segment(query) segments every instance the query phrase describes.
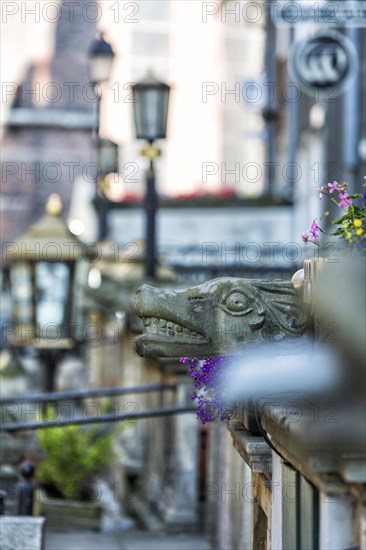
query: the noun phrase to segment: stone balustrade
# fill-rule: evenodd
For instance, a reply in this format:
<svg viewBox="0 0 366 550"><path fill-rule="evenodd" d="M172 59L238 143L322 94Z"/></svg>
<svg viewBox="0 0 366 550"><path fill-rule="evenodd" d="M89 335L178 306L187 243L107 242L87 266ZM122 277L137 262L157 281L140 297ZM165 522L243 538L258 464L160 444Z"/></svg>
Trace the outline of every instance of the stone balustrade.
<svg viewBox="0 0 366 550"><path fill-rule="evenodd" d="M227 548L242 548L243 541L252 548L297 548L298 541L310 550L319 547L323 550L350 547L361 547L366 542L365 527L365 509L360 488L366 484L365 409L363 402L365 388L365 315L360 303L365 304L365 264L348 257L345 261L309 260L291 281L268 281L224 278L216 279L188 289L159 289L144 285L135 293L134 306L144 325L144 334L137 339L137 352L144 357L196 357L240 355L240 351L270 341L281 355L282 343L293 341L293 358L303 353L302 343L311 343L305 348L310 365L323 345L327 344L329 357L334 357L334 379L338 363L341 374L338 385L333 380L328 391L282 395L272 403L263 404L247 402L240 406L235 419L228 421L227 427L232 437L232 446L249 469L252 501L240 497L241 514L233 512L233 503L227 498L214 505L211 494L207 504L209 534L212 544ZM215 422L210 428L211 438L208 460L211 486L226 488L229 494L237 483L232 476L230 450L221 451L223 438ZM263 379L263 392L268 391L268 381ZM257 422L256 406L260 412L260 427ZM346 520L339 523L340 512ZM230 489L225 486L229 479L231 484ZM215 444L217 436L222 443Z"/></svg>

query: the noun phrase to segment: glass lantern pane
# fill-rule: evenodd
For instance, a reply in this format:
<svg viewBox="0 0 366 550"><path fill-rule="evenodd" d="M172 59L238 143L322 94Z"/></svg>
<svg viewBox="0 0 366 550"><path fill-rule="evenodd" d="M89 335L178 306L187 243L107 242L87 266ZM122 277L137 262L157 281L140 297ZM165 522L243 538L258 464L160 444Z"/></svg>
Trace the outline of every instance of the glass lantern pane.
<svg viewBox="0 0 366 550"><path fill-rule="evenodd" d="M113 62L113 58L106 55L96 55L91 58L89 62L89 77L91 82L96 83L101 83L109 79L110 74Z"/></svg>
<svg viewBox="0 0 366 550"><path fill-rule="evenodd" d="M169 96L169 89L158 87L148 87L135 91L135 97L136 101L134 104L135 112L136 128L137 138L145 139L151 141L161 138L165 139Z"/></svg>
<svg viewBox="0 0 366 550"><path fill-rule="evenodd" d="M113 142L109 140L105 139L101 139L98 146L99 150L99 157L98 161L100 170L102 175L106 175L113 172L118 172L118 146Z"/></svg>
<svg viewBox="0 0 366 550"><path fill-rule="evenodd" d="M67 302L68 298L70 274L69 267L63 263L58 263L38 262L35 267L35 283L38 293L38 299L36 305L36 319L42 333L44 325L50 324L59 326L59 332L61 332L62 324L66 321L65 317L67 309Z"/></svg>
<svg viewBox="0 0 366 550"><path fill-rule="evenodd" d="M32 290L32 281L31 266L26 263L16 263L12 265L10 272L11 287L14 309L13 308L15 322L24 323L32 323L33 319L32 298L33 291Z"/></svg>

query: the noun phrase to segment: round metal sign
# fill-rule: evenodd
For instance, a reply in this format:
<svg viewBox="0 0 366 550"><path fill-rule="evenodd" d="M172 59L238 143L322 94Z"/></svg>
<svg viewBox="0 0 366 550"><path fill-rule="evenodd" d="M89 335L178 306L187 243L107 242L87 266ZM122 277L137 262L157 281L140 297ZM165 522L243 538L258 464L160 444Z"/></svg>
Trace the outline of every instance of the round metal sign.
<svg viewBox="0 0 366 550"><path fill-rule="evenodd" d="M347 37L335 31L320 32L293 44L289 58L289 71L292 78L299 83L304 91L311 95L317 90L318 95L332 97L339 95L352 81L358 69L357 53L353 44Z"/></svg>

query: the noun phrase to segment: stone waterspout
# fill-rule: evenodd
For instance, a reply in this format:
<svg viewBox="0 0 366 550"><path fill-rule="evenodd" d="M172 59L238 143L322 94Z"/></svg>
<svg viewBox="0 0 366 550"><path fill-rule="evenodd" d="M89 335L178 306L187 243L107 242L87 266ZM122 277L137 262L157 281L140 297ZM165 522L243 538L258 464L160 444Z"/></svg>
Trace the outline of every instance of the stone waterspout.
<svg viewBox="0 0 366 550"><path fill-rule="evenodd" d="M267 342L289 341L300 344L306 340L309 317L304 307L302 293L302 270L291 281L273 280L257 280L234 278L217 278L191 288L182 290L164 289L144 285L139 288L134 299L134 309L143 322L144 332L137 340L137 352L143 357L218 356L230 355L233 349L242 346Z"/></svg>

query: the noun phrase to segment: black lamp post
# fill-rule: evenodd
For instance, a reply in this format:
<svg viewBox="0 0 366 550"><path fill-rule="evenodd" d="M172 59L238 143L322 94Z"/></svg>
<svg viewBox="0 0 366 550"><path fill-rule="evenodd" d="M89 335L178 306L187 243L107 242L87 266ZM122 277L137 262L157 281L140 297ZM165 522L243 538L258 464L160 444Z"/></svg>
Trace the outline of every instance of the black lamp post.
<svg viewBox="0 0 366 550"><path fill-rule="evenodd" d="M155 173L154 160L160 155L160 151L153 143L158 139L164 139L166 135L170 88L168 85L158 80L153 76L149 74L146 79L136 84L132 87L133 95L134 117L136 135L137 139L144 139L150 144L140 152L149 160L149 167L146 176L146 185L147 185L145 198L146 220L146 257L145 272L147 278L155 279L156 256L156 224L157 198L155 183L156 178Z"/></svg>
<svg viewBox="0 0 366 550"><path fill-rule="evenodd" d="M45 389L50 392L53 388L53 379L56 355L62 350L73 348L73 329L72 322L73 300L73 285L76 261L81 257L82 245L70 231L61 217L62 205L59 195L51 195L47 204L45 215L20 238L8 246L6 253L6 260L10 266L10 277L13 306L13 322L7 335L7 343L12 346L21 347L32 346L39 349L47 365Z"/></svg>

